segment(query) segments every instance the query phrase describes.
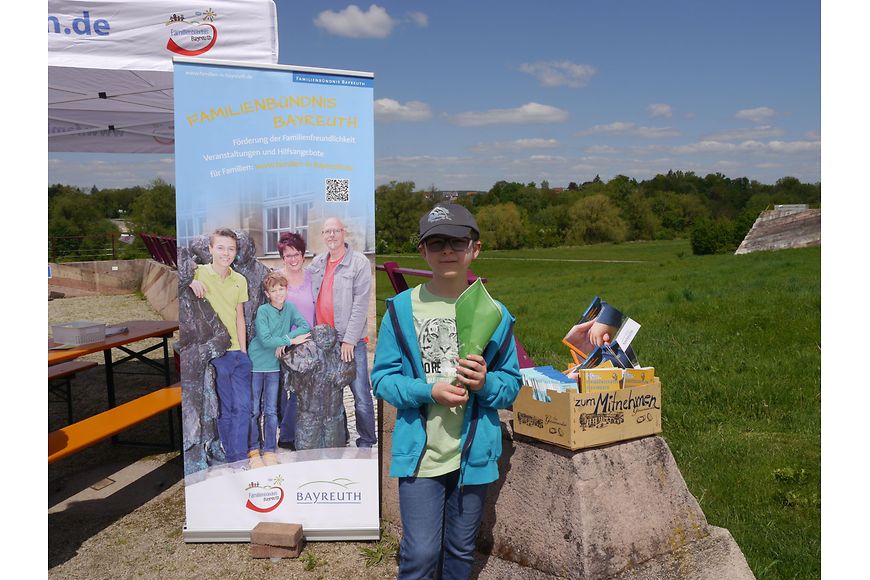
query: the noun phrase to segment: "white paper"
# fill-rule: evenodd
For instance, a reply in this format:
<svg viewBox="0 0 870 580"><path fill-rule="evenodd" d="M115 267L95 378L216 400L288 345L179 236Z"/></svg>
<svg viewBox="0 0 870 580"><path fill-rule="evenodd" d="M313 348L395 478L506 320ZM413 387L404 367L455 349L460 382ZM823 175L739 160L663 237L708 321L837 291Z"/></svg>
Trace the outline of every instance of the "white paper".
<svg viewBox="0 0 870 580"><path fill-rule="evenodd" d="M623 323L618 332L614 341L625 351L626 351L639 330L641 325L632 319L628 317Z"/></svg>

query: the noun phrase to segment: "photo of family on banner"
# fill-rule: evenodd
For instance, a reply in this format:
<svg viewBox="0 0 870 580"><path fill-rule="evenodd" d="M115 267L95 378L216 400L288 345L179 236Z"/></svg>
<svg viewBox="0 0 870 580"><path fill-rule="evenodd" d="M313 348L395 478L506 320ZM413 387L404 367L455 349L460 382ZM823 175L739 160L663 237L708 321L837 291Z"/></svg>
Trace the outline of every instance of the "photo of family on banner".
<svg viewBox="0 0 870 580"><path fill-rule="evenodd" d="M175 100L179 305L186 514L185 541L249 541L252 528L262 521L301 524L306 540L375 539L379 538L378 438L368 368L369 310L374 291L371 261L374 243L373 74L282 66L243 66L215 61L175 60Z"/></svg>

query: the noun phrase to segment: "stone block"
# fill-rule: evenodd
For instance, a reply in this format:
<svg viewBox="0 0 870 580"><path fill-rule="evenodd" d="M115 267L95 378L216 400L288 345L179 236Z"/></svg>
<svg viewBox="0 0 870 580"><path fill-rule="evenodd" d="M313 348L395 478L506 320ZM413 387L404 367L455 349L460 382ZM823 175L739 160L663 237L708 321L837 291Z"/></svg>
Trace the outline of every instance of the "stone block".
<svg viewBox="0 0 870 580"><path fill-rule="evenodd" d="M292 548L251 543L250 548L250 553L252 558L298 558L304 547L304 540L300 540L299 544Z"/></svg>
<svg viewBox="0 0 870 580"><path fill-rule="evenodd" d="M290 523L268 522L259 522L251 531L251 544L256 544L288 548L294 548L301 542L303 534L303 529L300 524Z"/></svg>
<svg viewBox="0 0 870 580"><path fill-rule="evenodd" d="M145 264L143 276L140 290L152 308L161 314L164 320L178 320L179 311L178 298L179 281L177 271L165 265L149 259Z"/></svg>

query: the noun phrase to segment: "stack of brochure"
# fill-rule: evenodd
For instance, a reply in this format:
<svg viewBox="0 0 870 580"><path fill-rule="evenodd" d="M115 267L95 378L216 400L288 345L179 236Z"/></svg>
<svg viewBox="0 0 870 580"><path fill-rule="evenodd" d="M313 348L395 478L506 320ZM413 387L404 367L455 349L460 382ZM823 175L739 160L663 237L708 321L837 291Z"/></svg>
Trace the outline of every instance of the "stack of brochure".
<svg viewBox="0 0 870 580"><path fill-rule="evenodd" d="M577 391L578 387L577 382L551 366L536 367L521 369L521 374L523 378L523 385L533 388L533 396L535 400L541 401L550 402L550 398L547 394L547 390L551 390L559 392L565 392L569 390Z"/></svg>

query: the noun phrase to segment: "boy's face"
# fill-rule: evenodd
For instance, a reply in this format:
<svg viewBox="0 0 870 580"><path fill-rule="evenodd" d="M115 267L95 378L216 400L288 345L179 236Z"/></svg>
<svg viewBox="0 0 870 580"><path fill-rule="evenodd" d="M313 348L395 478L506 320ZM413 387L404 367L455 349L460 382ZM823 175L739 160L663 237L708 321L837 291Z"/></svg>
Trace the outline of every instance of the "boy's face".
<svg viewBox="0 0 870 580"><path fill-rule="evenodd" d="M270 302L274 306L279 307L284 304L287 294L287 287L277 284L265 291L265 293Z"/></svg>
<svg viewBox="0 0 870 580"><path fill-rule="evenodd" d="M223 236L216 236L209 248L214 264L224 267L229 267L233 262L237 253L236 241L231 238Z"/></svg>
<svg viewBox="0 0 870 580"><path fill-rule="evenodd" d="M446 278L453 278L460 276L464 278L471 263L479 254L481 245L479 241L473 241L468 238L451 238L444 236L434 236L426 239L418 248L421 255L426 261L435 276Z"/></svg>

